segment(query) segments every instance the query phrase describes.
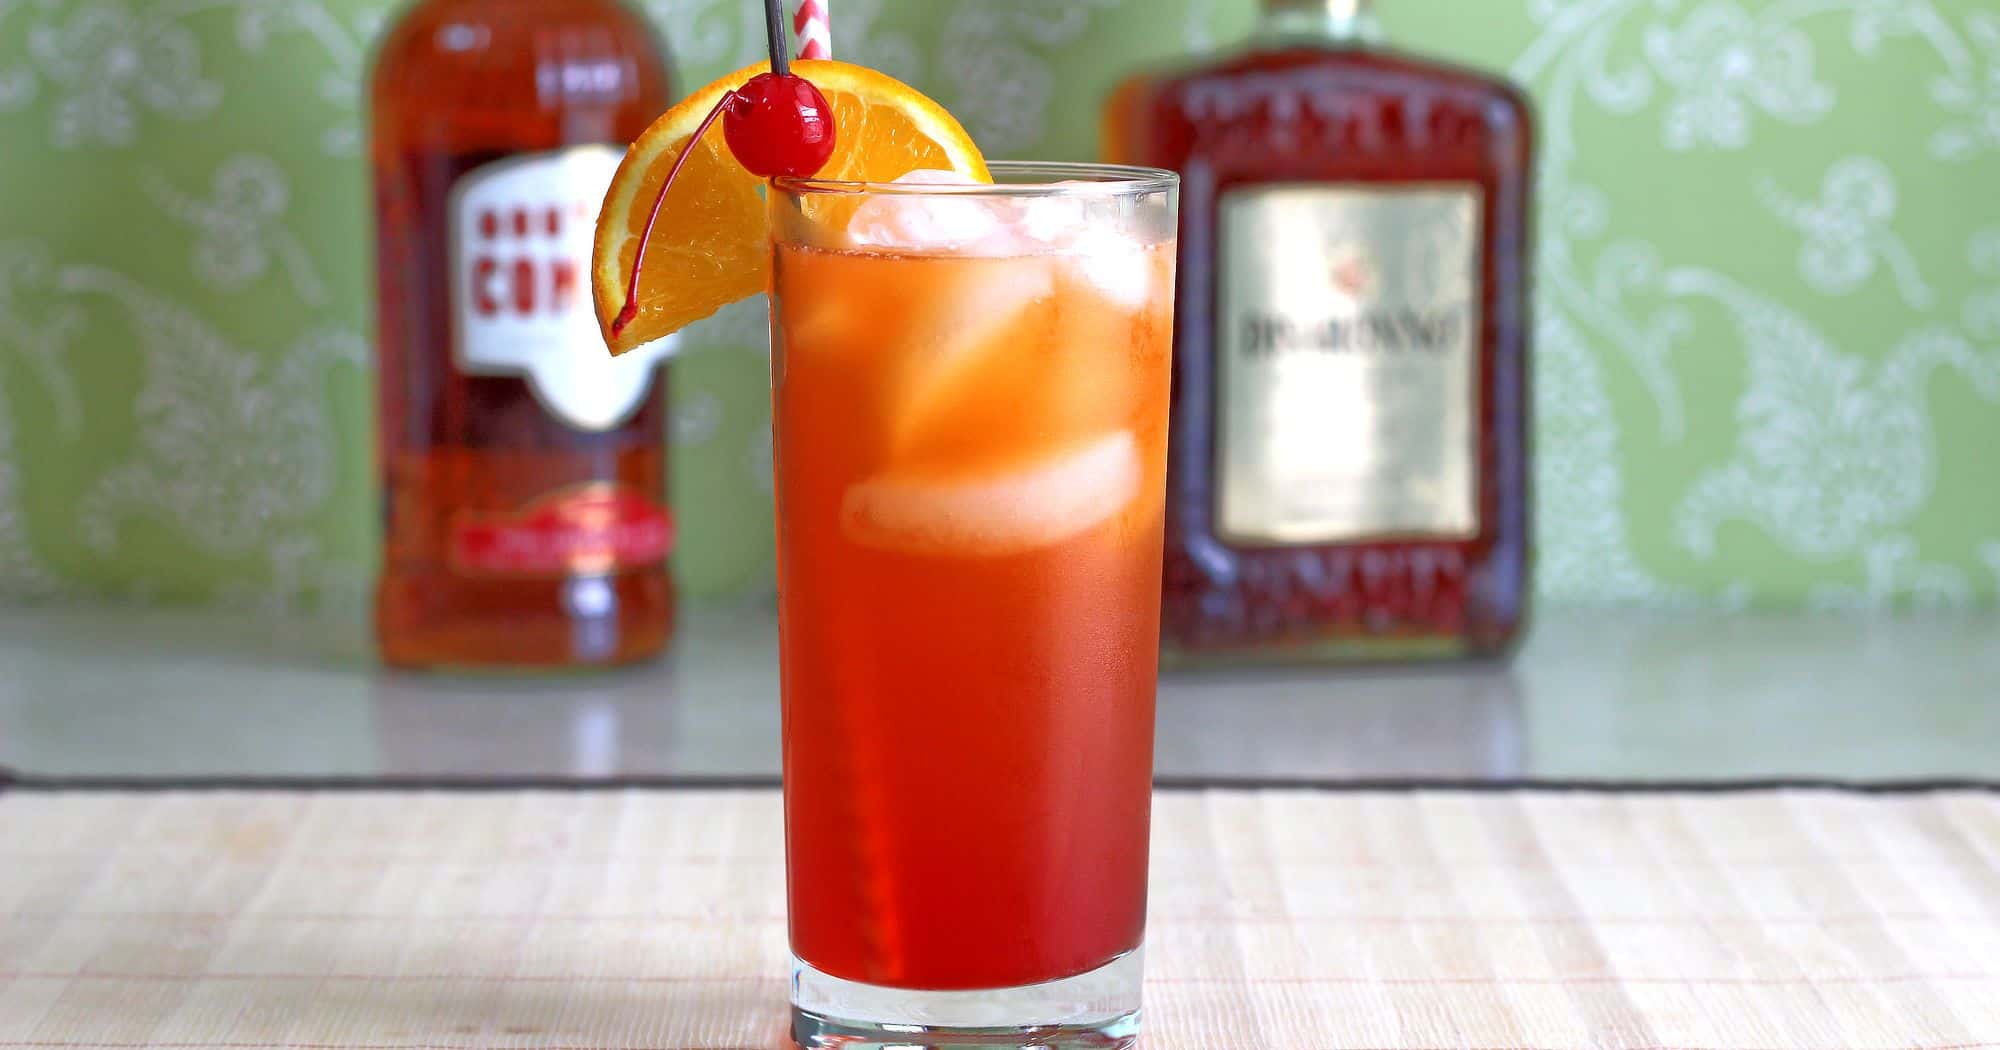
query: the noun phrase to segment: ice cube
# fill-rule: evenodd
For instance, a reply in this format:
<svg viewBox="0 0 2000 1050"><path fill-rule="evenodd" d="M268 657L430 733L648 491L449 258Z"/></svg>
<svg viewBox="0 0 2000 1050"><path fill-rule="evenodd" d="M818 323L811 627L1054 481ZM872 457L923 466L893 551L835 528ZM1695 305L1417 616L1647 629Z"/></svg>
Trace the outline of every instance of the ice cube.
<svg viewBox="0 0 2000 1050"><path fill-rule="evenodd" d="M848 239L855 246L917 251L930 250L961 250L984 243L997 245L1009 230L1000 202L974 196L935 195L909 196L886 193L871 196L858 207L848 223ZM954 171L917 169L893 181L899 185L976 185L974 181Z"/></svg>
<svg viewBox="0 0 2000 1050"><path fill-rule="evenodd" d="M1144 244L1121 229L1114 214L1097 214L1104 202L1066 195L1011 199L972 195L900 196L880 193L861 203L848 223L848 240L852 246L918 251L947 251L962 255L994 258L1036 254L1063 256L1079 279L1118 305L1133 310L1144 308L1156 293L1154 260ZM957 172L919 168L894 181L906 185L979 185Z"/></svg>
<svg viewBox="0 0 2000 1050"><path fill-rule="evenodd" d="M1036 250L1062 255L1071 265L1070 270L1082 281L1118 305L1134 310L1143 308L1155 293L1153 261L1145 246L1120 228L1121 216L1105 202L1065 194L1019 200L1013 213L1012 231L1018 240ZM1095 185L1070 182L1056 185Z"/></svg>
<svg viewBox="0 0 2000 1050"><path fill-rule="evenodd" d="M1045 249L1061 248L1085 224L1086 210L1083 201L1060 195L1020 199L1016 204L1013 217L1015 230L1024 241Z"/></svg>
<svg viewBox="0 0 2000 1050"><path fill-rule="evenodd" d="M959 264L930 297L922 321L904 327L910 348L893 395L896 407L891 418L891 441L900 454L925 444L939 421L964 412L966 406L1013 390L1015 396L1032 396L1033 390L1019 391L1009 381L1023 362L1022 329L1047 310L1055 295L1056 270L1045 259L990 259Z"/></svg>
<svg viewBox="0 0 2000 1050"><path fill-rule="evenodd" d="M1022 468L975 477L946 480L885 474L852 487L844 498L842 531L856 543L878 549L930 556L993 557L1031 552L1077 537L1113 518L1137 496L1143 474L1136 442L1130 432L1118 431Z"/></svg>
<svg viewBox="0 0 2000 1050"><path fill-rule="evenodd" d="M1110 301L1129 310L1142 310L1158 291L1154 287L1157 268L1150 252L1137 240L1116 229L1100 225L1084 227L1068 238L1060 251L1070 262L1073 273Z"/></svg>

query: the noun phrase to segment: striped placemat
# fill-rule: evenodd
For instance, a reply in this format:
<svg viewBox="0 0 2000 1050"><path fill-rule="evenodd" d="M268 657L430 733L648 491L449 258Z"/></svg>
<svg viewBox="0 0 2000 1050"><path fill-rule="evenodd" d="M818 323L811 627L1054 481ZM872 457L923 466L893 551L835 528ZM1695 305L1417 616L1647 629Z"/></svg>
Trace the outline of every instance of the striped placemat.
<svg viewBox="0 0 2000 1050"><path fill-rule="evenodd" d="M1801 789L1711 793L1266 790L1162 791L1156 812L1144 1047L1148 1050L1375 1048L1438 1050L1623 1048L1965 1050L2000 1047L2000 795L1975 790L1880 794ZM783 1047L786 952L779 794L771 789L589 791L13 791L0 795L0 1048L144 1047L321 1050Z"/></svg>

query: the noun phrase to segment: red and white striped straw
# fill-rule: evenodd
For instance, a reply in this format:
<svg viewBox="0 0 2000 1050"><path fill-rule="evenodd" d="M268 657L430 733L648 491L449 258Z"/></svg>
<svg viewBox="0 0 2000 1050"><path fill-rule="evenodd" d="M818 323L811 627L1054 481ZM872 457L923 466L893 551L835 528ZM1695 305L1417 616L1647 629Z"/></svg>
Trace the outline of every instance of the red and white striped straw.
<svg viewBox="0 0 2000 1050"><path fill-rule="evenodd" d="M828 5L831 0L799 0L799 5L793 21L797 45L796 57L800 59L830 59L832 55Z"/></svg>

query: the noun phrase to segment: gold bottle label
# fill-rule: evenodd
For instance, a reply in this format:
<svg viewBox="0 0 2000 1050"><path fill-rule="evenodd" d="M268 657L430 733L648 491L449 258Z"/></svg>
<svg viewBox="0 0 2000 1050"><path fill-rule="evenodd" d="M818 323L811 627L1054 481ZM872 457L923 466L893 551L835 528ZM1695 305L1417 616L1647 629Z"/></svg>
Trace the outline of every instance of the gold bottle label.
<svg viewBox="0 0 2000 1050"><path fill-rule="evenodd" d="M1221 201L1218 304L1217 532L1225 542L1244 546L1307 545L1399 538L1466 539L1478 533L1476 426L1483 200L1478 187L1464 184L1397 186L1266 184L1225 193Z"/></svg>

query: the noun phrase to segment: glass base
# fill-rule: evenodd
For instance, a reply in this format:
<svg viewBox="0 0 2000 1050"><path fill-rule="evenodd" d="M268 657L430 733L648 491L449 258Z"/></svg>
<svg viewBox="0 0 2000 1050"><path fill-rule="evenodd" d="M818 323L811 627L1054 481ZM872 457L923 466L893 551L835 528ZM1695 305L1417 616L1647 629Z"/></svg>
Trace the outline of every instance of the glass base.
<svg viewBox="0 0 2000 1050"><path fill-rule="evenodd" d="M1099 1050L1134 1046L1138 1034L1144 951L1136 949L1090 972L1061 980L1013 988L952 991L923 991L869 985L830 976L795 958L792 983L793 1037L804 1050L919 1050L1034 1048L1038 1050Z"/></svg>

